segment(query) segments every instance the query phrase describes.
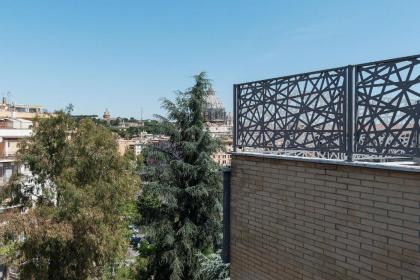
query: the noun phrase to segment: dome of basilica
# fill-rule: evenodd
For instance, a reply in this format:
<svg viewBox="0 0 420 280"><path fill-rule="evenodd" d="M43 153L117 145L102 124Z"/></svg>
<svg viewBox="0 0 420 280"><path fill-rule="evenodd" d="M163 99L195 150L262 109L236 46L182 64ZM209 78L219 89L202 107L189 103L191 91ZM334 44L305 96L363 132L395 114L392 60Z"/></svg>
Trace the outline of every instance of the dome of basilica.
<svg viewBox="0 0 420 280"><path fill-rule="evenodd" d="M208 93L205 102L205 117L207 122L224 122L226 118L226 114L224 105L216 95L215 92L211 86L208 90Z"/></svg>
<svg viewBox="0 0 420 280"><path fill-rule="evenodd" d="M206 98L206 109L225 109L223 104L220 100L216 95L215 92L211 86L208 90L208 94Z"/></svg>

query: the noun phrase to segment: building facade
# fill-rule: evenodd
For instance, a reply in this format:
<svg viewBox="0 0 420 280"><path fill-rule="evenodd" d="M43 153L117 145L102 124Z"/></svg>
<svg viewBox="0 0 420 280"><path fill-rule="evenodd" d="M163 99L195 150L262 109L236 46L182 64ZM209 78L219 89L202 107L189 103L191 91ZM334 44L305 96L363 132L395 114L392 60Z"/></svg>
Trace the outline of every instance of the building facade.
<svg viewBox="0 0 420 280"><path fill-rule="evenodd" d="M15 118L29 120L33 120L39 117L44 117L50 115L43 107L39 105L21 104L17 104L10 102L3 96L0 106L0 118Z"/></svg>
<svg viewBox="0 0 420 280"><path fill-rule="evenodd" d="M0 186L7 184L13 174L17 172L26 172L22 168L16 164L16 154L19 149L19 144L22 139L28 137L32 136L32 122L24 119L2 118L4 119L0 119Z"/></svg>
<svg viewBox="0 0 420 280"><path fill-rule="evenodd" d="M163 135L156 135L149 133L145 132L141 132L138 136L131 139L124 139L120 138L117 140L118 146L118 150L120 154L124 154L128 151L132 151L136 156L140 155L144 148L148 145L152 145L158 147L162 147L169 142L169 136Z"/></svg>
<svg viewBox="0 0 420 280"><path fill-rule="evenodd" d="M21 140L32 135L33 131L34 123L37 118L47 117L51 115L46 112L42 106L25 104L17 104L10 102L5 98L2 98L0 105L0 186L3 186L8 183L13 174L18 173L26 173L29 171L23 166L19 166L16 162L16 155L19 149L19 145Z"/></svg>
<svg viewBox="0 0 420 280"><path fill-rule="evenodd" d="M231 114L227 113L223 104L216 94L211 86L208 90L208 94L206 98L204 111L207 129L212 136L220 140L223 146L223 150L216 153L212 155L213 160L222 166L231 166L231 157L230 153L233 149L233 125L232 118Z"/></svg>

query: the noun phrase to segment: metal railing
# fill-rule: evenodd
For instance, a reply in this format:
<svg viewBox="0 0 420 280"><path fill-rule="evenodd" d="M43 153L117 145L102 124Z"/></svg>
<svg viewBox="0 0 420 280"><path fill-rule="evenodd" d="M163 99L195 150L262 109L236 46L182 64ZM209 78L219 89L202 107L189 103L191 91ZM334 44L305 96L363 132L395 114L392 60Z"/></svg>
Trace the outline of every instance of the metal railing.
<svg viewBox="0 0 420 280"><path fill-rule="evenodd" d="M386 159L398 157L410 157L419 156L420 114L420 55L335 68L234 85L234 148L237 149L293 155L343 159Z"/></svg>
<svg viewBox="0 0 420 280"><path fill-rule="evenodd" d="M0 160L5 159L16 159L16 153L0 153Z"/></svg>

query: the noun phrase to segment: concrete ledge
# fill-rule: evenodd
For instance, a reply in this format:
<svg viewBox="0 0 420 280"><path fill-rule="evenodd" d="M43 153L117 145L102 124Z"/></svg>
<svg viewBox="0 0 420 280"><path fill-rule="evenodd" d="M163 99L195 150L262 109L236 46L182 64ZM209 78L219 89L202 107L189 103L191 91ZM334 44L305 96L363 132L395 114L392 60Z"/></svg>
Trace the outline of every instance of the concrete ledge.
<svg viewBox="0 0 420 280"><path fill-rule="evenodd" d="M264 158L284 160L290 160L315 163L332 164L347 166L358 167L391 170L396 171L413 172L420 173L420 165L419 165L412 161L398 162L380 163L376 163L355 161L351 162L342 160L324 159L318 158L309 158L294 156L287 156L261 153L245 152L231 152L232 155L237 156L247 156L251 157Z"/></svg>

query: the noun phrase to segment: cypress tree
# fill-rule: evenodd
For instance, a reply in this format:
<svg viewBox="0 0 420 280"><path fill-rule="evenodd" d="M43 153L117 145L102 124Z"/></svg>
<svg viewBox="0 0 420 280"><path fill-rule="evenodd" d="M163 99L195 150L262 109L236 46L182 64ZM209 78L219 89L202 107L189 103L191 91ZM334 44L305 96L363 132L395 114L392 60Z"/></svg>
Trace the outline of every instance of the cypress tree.
<svg viewBox="0 0 420 280"><path fill-rule="evenodd" d="M163 107L167 112L167 118L163 119L166 130L170 138L168 145L162 147L146 149L145 156L144 185L139 199L140 227L146 231L146 240L140 245L140 262L144 268L140 273L140 279L149 279L162 280L195 279L200 268L200 256L214 253L219 245L221 238L221 211L222 185L219 166L212 160L211 155L221 148L220 143L210 135L205 125L204 110L205 101L210 83L204 72L195 77L195 86L183 92L178 92L175 101L163 99Z"/></svg>

